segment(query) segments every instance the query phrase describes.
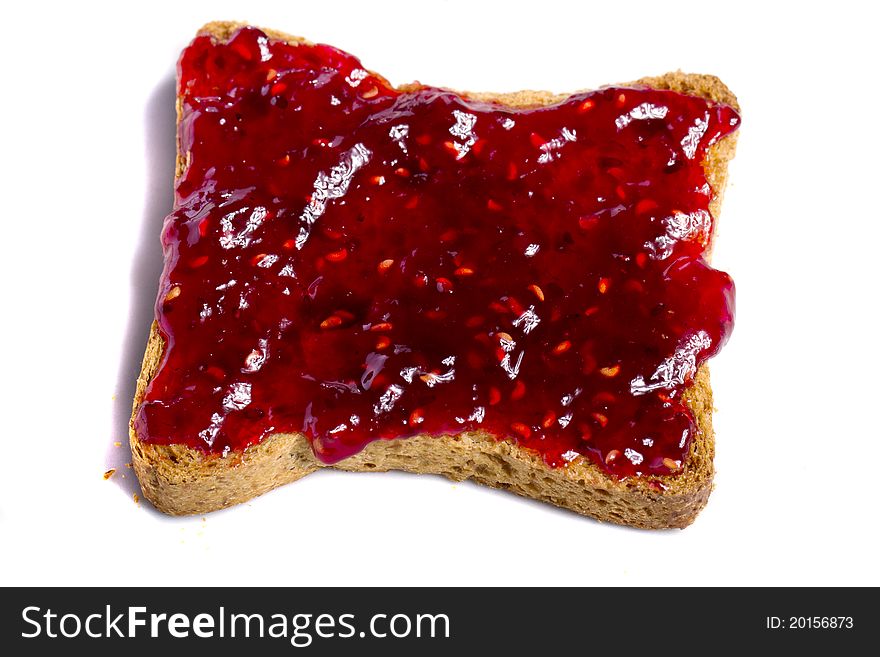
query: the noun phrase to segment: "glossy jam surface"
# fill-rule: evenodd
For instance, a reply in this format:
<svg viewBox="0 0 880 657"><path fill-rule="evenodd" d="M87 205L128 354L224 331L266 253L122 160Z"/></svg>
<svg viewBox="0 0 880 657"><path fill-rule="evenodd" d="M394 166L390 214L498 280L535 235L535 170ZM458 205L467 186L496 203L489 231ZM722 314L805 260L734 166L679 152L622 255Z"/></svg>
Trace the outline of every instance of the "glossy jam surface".
<svg viewBox="0 0 880 657"><path fill-rule="evenodd" d="M328 46L290 46L246 27L224 45L200 36L181 55L179 91L184 103L178 138L188 166L177 184L175 210L166 220L163 237L166 261L156 313L168 349L135 420L140 438L151 443L179 443L217 454L242 449L275 432L304 432L319 458L330 463L357 452L372 440L483 430L537 451L554 467L584 456L617 476L672 474L679 470L697 428L681 396L699 364L724 344L733 325L733 283L702 258L712 231L711 196L701 165L707 146L737 128L739 117L732 108L664 91L615 87L574 96L554 106L517 111L464 99L448 91L428 87L401 93L363 69L357 59Z"/></svg>

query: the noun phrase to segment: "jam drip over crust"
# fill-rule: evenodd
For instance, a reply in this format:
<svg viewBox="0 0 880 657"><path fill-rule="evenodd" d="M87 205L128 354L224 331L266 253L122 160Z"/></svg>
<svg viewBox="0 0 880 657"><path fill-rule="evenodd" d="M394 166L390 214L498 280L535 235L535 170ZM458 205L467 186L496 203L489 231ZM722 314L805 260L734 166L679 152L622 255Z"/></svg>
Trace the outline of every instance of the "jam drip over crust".
<svg viewBox="0 0 880 657"><path fill-rule="evenodd" d="M224 454L256 443L273 432L303 432L324 463L346 458L374 440L481 430L539 452L551 467L585 456L615 476L662 475L679 472L697 428L681 396L699 365L725 343L733 326L734 286L727 274L710 268L704 258L714 223L708 209L713 194L700 166L708 146L737 128L739 117L731 107L665 91L619 87L579 94L553 106L521 111L465 99L447 90L424 87L400 93L350 55L325 45L292 45L271 40L259 30L244 27L223 45L201 35L184 51L179 64L179 146L187 161L162 238L166 262L155 312L168 349L135 420L140 440Z"/></svg>

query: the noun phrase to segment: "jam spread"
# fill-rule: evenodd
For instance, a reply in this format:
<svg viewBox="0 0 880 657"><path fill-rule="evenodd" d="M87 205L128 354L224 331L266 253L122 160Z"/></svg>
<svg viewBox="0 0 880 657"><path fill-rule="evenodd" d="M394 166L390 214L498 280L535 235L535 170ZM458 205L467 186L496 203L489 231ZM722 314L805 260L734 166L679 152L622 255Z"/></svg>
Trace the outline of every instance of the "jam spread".
<svg viewBox="0 0 880 657"><path fill-rule="evenodd" d="M701 165L708 146L737 128L740 118L732 107L659 89L611 88L575 95L552 106L522 109L469 100L450 91L423 86L401 92L340 50L324 45L295 45L271 39L255 28L242 28L225 44L201 35L181 54L179 146L187 164L176 185L175 209L166 220L162 237L166 263L155 313L167 350L135 419L141 441L178 444L221 455L245 448L276 432L301 432L308 437L319 460L332 464L376 440L482 431L540 453L548 465L561 467L582 455L617 477L678 473L698 428L682 396L700 364L719 350L733 329L734 283L703 259L714 225L708 207L713 195Z"/></svg>

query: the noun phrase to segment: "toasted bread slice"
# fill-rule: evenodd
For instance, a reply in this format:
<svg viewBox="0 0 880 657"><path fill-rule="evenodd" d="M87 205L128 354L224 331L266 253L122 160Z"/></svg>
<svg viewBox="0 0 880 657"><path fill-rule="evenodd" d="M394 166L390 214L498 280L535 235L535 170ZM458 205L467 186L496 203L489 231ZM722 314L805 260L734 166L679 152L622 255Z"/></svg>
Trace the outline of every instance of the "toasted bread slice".
<svg viewBox="0 0 880 657"><path fill-rule="evenodd" d="M277 433L242 451L225 455L207 454L183 445L163 445L141 442L132 424L129 432L134 466L145 496L160 510L173 515L200 514L238 504L324 467L355 471L403 470L408 472L440 474L457 481L467 479L563 507L596 519L641 528L682 528L690 524L706 503L712 489L714 445L712 422L712 395L707 367L702 366L684 396L699 429L680 474L660 478L660 487L638 477L617 480L586 459L580 457L564 467L548 467L540 455L486 432L472 431L450 436L422 436L373 442L360 452L329 467L317 460L305 435L297 433ZM676 73L642 79L632 84L677 91L738 107L735 96L714 76ZM712 146L703 164L706 176L716 195L709 209L717 219L727 176L727 165L734 155L736 133ZM162 361L165 344L155 321L151 330L134 400L134 413L144 398L146 388ZM503 94L467 93L468 98L497 102L515 108L536 107L556 102L566 97L545 92L523 91ZM200 32L221 41L227 41L241 23L215 22L204 26ZM302 39L265 29L269 37L302 44ZM186 154L178 152L176 174L180 176L186 167Z"/></svg>

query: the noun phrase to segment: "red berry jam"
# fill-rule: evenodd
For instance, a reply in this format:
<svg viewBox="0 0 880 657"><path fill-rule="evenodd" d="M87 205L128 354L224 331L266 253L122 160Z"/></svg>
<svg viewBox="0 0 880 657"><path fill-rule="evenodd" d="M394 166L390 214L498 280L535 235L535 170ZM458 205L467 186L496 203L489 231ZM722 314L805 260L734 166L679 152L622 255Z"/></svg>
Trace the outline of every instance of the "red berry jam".
<svg viewBox="0 0 880 657"><path fill-rule="evenodd" d="M575 95L553 106L514 110L427 86L400 92L345 53L325 45L290 45L244 27L225 44L201 35L184 51L179 64L179 145L188 165L177 182L175 208L164 224L163 242L166 263L155 313L167 348L135 421L143 442L183 444L213 454L241 450L276 432L303 432L320 460L331 463L353 454L374 440L483 431L540 453L551 467L585 456L616 476L677 472L698 428L681 396L699 365L725 343L733 326L734 283L703 259L714 225L708 209L713 195L700 164L709 145L736 129L740 118L731 107L667 91L633 88L609 88Z"/></svg>

